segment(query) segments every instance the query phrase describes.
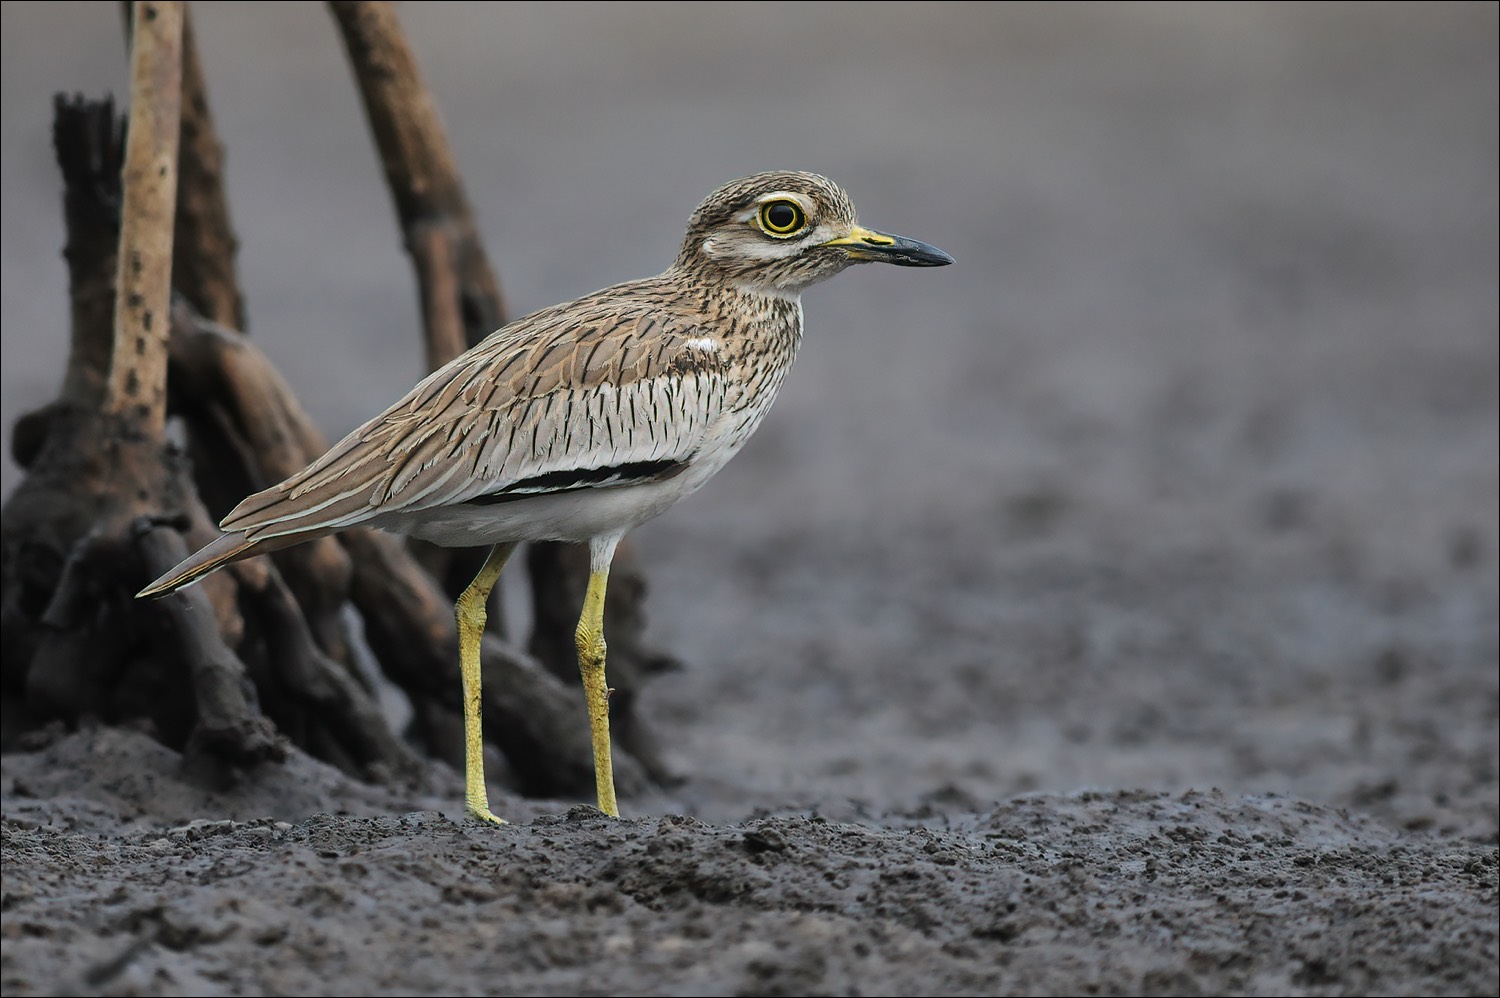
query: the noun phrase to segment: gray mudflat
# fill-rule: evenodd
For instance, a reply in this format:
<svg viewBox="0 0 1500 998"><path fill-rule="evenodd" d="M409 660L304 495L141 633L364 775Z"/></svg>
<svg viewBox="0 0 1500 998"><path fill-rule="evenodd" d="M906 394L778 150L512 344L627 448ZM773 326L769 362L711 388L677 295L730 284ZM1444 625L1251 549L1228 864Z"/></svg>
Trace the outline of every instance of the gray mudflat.
<svg viewBox="0 0 1500 998"><path fill-rule="evenodd" d="M405 796L357 785L307 757L246 774L195 774L144 735L106 728L62 734L4 758L0 981L6 994L965 994L1494 994L1499 988L1500 656L1500 378L1497 374L1497 16L1494 4L1337 6L547 6L406 4L401 10L438 99L513 308L524 312L666 264L692 205L726 178L776 166L821 170L851 189L865 223L934 242L959 260L940 272L864 268L808 293L804 355L760 435L710 486L634 538L650 576L652 636L688 664L649 687L643 707L684 779L608 821L570 801L493 800L514 825L484 829L457 821L458 778L434 767L430 792ZM331 24L317 4L196 7L236 213L252 329L329 432L345 431L415 381L421 362L411 276ZM6 426L55 390L67 344L60 210L46 132L53 90L122 88L123 59L114 4L3 6L3 418Z"/></svg>

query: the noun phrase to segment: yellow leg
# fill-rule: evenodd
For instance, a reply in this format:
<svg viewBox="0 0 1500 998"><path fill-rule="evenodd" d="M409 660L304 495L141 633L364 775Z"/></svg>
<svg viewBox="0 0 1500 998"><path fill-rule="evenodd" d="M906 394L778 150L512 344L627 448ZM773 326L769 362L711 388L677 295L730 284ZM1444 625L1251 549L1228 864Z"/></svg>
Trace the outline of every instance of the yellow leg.
<svg viewBox="0 0 1500 998"><path fill-rule="evenodd" d="M481 677L481 640L486 624L488 599L515 544L501 544L493 547L477 575L460 596L455 607L459 644L465 729L465 802L468 813L478 819L493 823L505 823L489 811L484 773L483 756Z"/></svg>
<svg viewBox="0 0 1500 998"><path fill-rule="evenodd" d="M598 804L599 809L611 817L619 817L613 780L609 726L609 691L605 677L606 644L603 633L603 616L608 574L607 563L591 572L583 608L575 634L578 659L590 719Z"/></svg>

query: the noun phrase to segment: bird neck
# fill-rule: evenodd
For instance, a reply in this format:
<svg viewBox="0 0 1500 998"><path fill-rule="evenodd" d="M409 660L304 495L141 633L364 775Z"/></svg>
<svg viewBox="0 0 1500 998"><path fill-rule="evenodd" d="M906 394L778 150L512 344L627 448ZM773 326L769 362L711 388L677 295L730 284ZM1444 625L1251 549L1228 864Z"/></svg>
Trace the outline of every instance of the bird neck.
<svg viewBox="0 0 1500 998"><path fill-rule="evenodd" d="M725 319L744 326L746 332L756 337L768 337L774 340L783 340L793 348L800 342L803 323L803 312L800 293L741 284L731 284L720 301Z"/></svg>
<svg viewBox="0 0 1500 998"><path fill-rule="evenodd" d="M675 312L711 331L720 344L721 356L732 365L742 365L757 371L752 384L744 385L746 396L759 396L764 388L770 388L770 398L798 353L802 337L803 313L799 294L757 286L702 267L684 267L678 263L655 279L663 291L671 295Z"/></svg>
<svg viewBox="0 0 1500 998"><path fill-rule="evenodd" d="M755 284L744 275L729 274L700 266L686 266L679 262L655 279L665 288L673 288L680 305L690 304L706 318L718 324L722 322L746 323L757 326L769 325L783 328L800 338L802 324L801 290L790 290Z"/></svg>

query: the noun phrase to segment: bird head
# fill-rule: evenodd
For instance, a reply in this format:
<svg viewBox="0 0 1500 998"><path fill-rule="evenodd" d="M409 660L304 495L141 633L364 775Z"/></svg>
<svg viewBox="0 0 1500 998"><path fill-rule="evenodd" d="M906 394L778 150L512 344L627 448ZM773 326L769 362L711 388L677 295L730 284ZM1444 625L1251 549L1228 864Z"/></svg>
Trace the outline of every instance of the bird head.
<svg viewBox="0 0 1500 998"><path fill-rule="evenodd" d="M878 262L921 267L941 266L954 262L949 255L929 244L860 226L850 196L836 184L821 175L802 172L767 172L736 180L714 191L693 213L677 263L679 267L718 277L745 290L792 296L808 286L836 274L853 263Z"/></svg>

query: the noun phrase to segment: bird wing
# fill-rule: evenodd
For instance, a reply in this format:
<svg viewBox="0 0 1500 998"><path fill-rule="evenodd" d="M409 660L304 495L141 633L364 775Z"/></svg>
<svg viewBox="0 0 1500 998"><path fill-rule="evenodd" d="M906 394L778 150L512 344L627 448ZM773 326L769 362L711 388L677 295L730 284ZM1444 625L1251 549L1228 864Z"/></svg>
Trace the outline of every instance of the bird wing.
<svg viewBox="0 0 1500 998"><path fill-rule="evenodd" d="M545 310L506 326L426 378L399 401L346 436L309 467L276 486L243 500L220 524L254 541L292 534L340 530L388 513L585 487L604 487L672 473L692 457L725 405L726 363L713 336L692 320L663 310L660 303L623 301L607 292Z"/></svg>

